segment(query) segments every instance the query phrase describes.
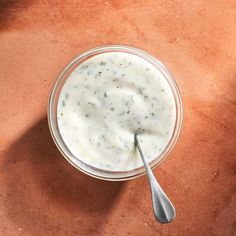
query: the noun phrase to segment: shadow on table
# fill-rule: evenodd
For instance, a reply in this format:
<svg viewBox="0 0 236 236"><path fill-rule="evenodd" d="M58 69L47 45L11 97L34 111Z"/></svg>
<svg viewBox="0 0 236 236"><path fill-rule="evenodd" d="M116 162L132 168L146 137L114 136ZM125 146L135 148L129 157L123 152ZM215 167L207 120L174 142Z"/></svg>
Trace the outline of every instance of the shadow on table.
<svg viewBox="0 0 236 236"><path fill-rule="evenodd" d="M28 0L0 0L0 30L1 30L8 27L10 25L14 25L15 28L16 19L18 18L18 14L25 11L27 8L27 7L31 6L33 2ZM17 22L17 26L24 25L19 23L21 22Z"/></svg>
<svg viewBox="0 0 236 236"><path fill-rule="evenodd" d="M70 165L61 155L53 142L49 132L46 117L28 131L11 146L7 153L3 168L3 180L7 190L6 202L5 206L9 218L19 229L33 234L37 231L40 235L47 232L52 234L63 232L63 230L70 228L70 232L76 234L83 232L83 234L96 234L100 232L103 224L106 224L109 213L124 185L124 182L111 182L98 180L88 176L80 172Z"/></svg>

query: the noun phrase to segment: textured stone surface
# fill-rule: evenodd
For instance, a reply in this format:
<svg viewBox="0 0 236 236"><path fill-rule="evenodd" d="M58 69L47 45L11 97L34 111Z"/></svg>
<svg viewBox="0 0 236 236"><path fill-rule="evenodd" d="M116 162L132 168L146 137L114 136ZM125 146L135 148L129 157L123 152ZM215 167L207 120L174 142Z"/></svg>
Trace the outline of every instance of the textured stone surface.
<svg viewBox="0 0 236 236"><path fill-rule="evenodd" d="M34 1L0 0L0 141L0 235L151 235L236 235L236 73L236 4L232 1L223 0L167 1L145 0L139 1L126 0L96 1ZM47 99L56 76L69 60L84 50L103 44L127 44L141 48L154 55L166 64L174 75L182 93L185 110L184 124L180 139L170 157L154 172L176 206L177 212L177 219L169 225L161 225L155 222L151 208L150 194L145 176L135 180L123 183L104 182L84 175L68 164L61 156L53 143L49 133L46 118Z"/></svg>

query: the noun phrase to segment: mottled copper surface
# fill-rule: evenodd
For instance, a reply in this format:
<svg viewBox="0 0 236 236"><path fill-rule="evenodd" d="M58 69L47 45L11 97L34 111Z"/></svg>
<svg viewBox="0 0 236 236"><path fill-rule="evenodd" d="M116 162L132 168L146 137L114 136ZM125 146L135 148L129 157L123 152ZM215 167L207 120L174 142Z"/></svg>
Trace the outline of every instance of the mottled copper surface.
<svg viewBox="0 0 236 236"><path fill-rule="evenodd" d="M0 182L0 235L134 235L172 235L208 235L236 236L236 44L236 5L234 1L221 0L217 1L181 1L147 0L136 1L130 0L52 1L0 0ZM79 172L63 159L54 144L49 133L46 117L47 102L50 91L58 73L72 58L87 49L100 45L111 44L126 44L140 48L152 54L166 64L174 75L182 93L185 110L184 125L178 144L168 159L159 167L155 169L155 173L163 187L177 208L177 217L174 222L168 225L161 225L156 222L152 214L149 187L145 176L132 181L115 183L96 180Z"/></svg>

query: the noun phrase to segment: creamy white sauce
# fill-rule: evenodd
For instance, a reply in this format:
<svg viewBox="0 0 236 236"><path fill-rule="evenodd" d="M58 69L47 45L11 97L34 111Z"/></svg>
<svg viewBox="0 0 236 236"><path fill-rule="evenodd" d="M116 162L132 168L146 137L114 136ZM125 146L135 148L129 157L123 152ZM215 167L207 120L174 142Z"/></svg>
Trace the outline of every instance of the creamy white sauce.
<svg viewBox="0 0 236 236"><path fill-rule="evenodd" d="M134 144L134 134L139 133L143 149L149 162L153 160L160 155L167 145L171 138L174 128L176 116L174 96L168 83L163 76L152 64L137 56L123 52L108 52L93 57L84 62L73 71L64 85L59 98L57 115L59 128L62 137L65 143L74 156L85 163L97 168L112 171L126 171L135 169L143 165L140 157Z"/></svg>

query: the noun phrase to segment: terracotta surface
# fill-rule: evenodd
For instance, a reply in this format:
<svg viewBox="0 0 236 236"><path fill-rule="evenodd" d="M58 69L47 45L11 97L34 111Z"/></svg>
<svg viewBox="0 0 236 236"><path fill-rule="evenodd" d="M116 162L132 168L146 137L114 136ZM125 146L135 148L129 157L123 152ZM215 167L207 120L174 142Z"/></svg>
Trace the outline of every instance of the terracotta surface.
<svg viewBox="0 0 236 236"><path fill-rule="evenodd" d="M221 0L217 1L158 1L154 0L140 1L127 0L99 1L34 1L0 0L0 133L0 235L146 235L236 235L236 73L236 1ZM118 183L100 181L84 175L71 166L62 157L53 143L49 133L46 118L47 101L51 88L58 73L72 58L86 49L100 45L112 43L127 44L141 48L154 55L166 64L174 75L182 93L185 110L184 124L180 139L175 149L170 156L160 167L155 169L155 174L177 208L177 219L169 225L160 225L155 221L152 213L149 189L145 176L133 181Z"/></svg>

